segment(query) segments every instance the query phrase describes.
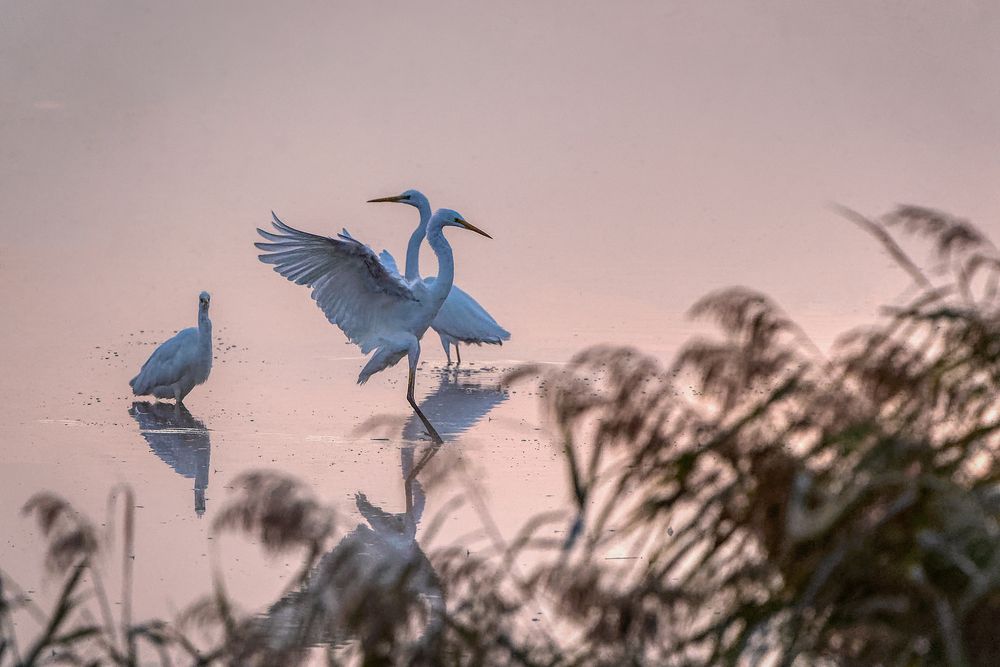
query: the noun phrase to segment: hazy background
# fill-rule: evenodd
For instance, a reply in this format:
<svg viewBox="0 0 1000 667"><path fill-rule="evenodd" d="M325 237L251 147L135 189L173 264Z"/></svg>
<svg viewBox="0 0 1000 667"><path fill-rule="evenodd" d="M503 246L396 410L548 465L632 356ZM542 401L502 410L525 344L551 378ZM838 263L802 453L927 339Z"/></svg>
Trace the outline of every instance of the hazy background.
<svg viewBox="0 0 1000 667"><path fill-rule="evenodd" d="M401 254L416 215L411 208L365 205L364 200L418 186L439 206L452 206L495 235L495 242L455 233L459 283L475 293L514 334L514 351L549 338L648 340L707 289L734 283L754 285L772 294L815 332L829 318L867 318L876 300L903 284L874 243L824 208L833 199L874 214L905 201L942 207L998 232L1000 165L1000 10L995 3L947 2L386 2L258 3L12 2L0 2L0 273L5 353L43 353L44 337L24 334L53 326L106 337L102 324L112 315L131 329L172 324L201 288L213 291L217 315L246 338L265 342L292 326L314 336L327 336L325 320L254 260L252 227L267 222L270 210L307 229L332 232L344 225L374 246ZM154 288L163 307L143 302Z"/></svg>

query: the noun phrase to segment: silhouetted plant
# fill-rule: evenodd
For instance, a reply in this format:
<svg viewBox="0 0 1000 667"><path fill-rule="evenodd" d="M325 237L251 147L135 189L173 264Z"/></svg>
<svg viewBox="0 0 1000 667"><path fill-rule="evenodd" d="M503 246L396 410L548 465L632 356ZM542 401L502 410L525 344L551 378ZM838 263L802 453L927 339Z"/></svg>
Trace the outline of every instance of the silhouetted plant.
<svg viewBox="0 0 1000 667"><path fill-rule="evenodd" d="M72 664L101 664L138 665L138 639L144 639L158 647L161 643L157 623L133 625L131 619L132 553L134 541L134 500L130 488L116 487L109 496L109 530L103 537L90 521L75 511L65 499L48 492L36 493L23 507L23 514L33 516L48 542L45 565L50 574L65 578L54 608L48 615L38 608L29 595L19 592L11 597L4 591L14 584L7 575L0 575L0 622L0 648L0 661L8 654L13 665L33 665L45 662L60 662ZM125 497L123 512L124 522L120 618L115 621L98 561L101 552L101 542L112 542L113 514L119 497ZM26 610L43 622L43 629L22 653L17 644L12 615L15 610ZM86 602L92 596L97 599L101 623L95 622ZM89 582L92 592L80 591Z"/></svg>
<svg viewBox="0 0 1000 667"><path fill-rule="evenodd" d="M669 371L634 350L601 348L584 352L547 379L546 401L563 437L580 516L595 516L550 576L556 593L567 596L562 610L584 625L582 654L601 662L728 664L765 656L781 664L825 659L838 664L993 664L1000 645L988 628L1000 621L1000 544L998 540L997 389L1000 376L1000 323L996 306L997 260L995 248L969 223L929 209L902 206L879 222L846 212L877 237L919 284L916 295L872 328L846 334L826 360L766 297L745 289L723 290L699 302L691 312L714 319L726 335L721 341L696 341L685 348ZM936 282L918 268L886 230L893 224L930 239L940 266ZM593 557L633 538L642 566L613 573ZM619 465L601 473L593 463L617 451ZM616 513L621 525L611 538L603 528ZM694 391L681 391L679 377L694 378Z"/></svg>

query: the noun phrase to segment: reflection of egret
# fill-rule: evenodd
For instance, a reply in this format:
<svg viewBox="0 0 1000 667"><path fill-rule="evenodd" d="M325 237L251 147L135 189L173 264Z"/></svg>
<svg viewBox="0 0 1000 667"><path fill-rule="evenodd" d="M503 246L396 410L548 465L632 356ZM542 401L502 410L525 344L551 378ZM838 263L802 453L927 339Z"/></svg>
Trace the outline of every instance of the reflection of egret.
<svg viewBox="0 0 1000 667"><path fill-rule="evenodd" d="M497 406L507 400L508 394L495 375L475 371L444 368L438 370L439 384L420 404L423 411L439 425L444 438L451 440L468 430L482 419ZM412 452L409 465L403 474L415 484L417 475L436 453L441 443L434 442L428 447L415 466L412 461ZM414 441L420 436L418 424L411 418L405 424L402 435L405 440ZM407 502L412 499L408 491Z"/></svg>
<svg viewBox="0 0 1000 667"><path fill-rule="evenodd" d="M183 477L194 480L195 510L200 517L205 511L205 493L209 480L210 453L211 447L209 432L201 421L191 415L185 406L160 403L134 402L129 412L137 422L141 433L155 454Z"/></svg>
<svg viewBox="0 0 1000 667"><path fill-rule="evenodd" d="M414 468L414 446L407 446L400 449L402 477L404 481L405 511L400 514L389 514L372 505L363 493L356 494L356 504L360 513L376 531L383 531L390 530L400 532L411 540L415 540L416 528L422 516L426 501L426 497L422 486L413 474Z"/></svg>
<svg viewBox="0 0 1000 667"><path fill-rule="evenodd" d="M452 285L450 292L430 326L439 334L449 364L451 363L450 346L454 344L458 364L462 362L458 343L500 345L510 338L510 334L471 296L456 285ZM414 206L419 212L419 222L408 243L406 255L405 277L407 281L420 280L419 265L419 249L426 235L427 226L431 216L431 209L427 197L417 190L408 190L400 195L370 200L370 202L396 202ZM398 275L398 270L394 257L384 249L379 258L387 268ZM435 278L427 278L431 283Z"/></svg>
<svg viewBox="0 0 1000 667"><path fill-rule="evenodd" d="M198 326L182 330L158 347L144 364L139 373L129 382L136 396L151 395L159 399L174 398L177 403L182 403L187 394L196 386L205 382L211 370L212 362L212 325L208 315L210 298L208 292L200 292Z"/></svg>
<svg viewBox="0 0 1000 667"><path fill-rule="evenodd" d="M439 432L446 441L457 437L468 430L482 419L497 406L507 400L508 396L507 390L502 387L496 375L479 371L448 369L437 369L438 385L420 404L421 410L438 425ZM404 439L412 441L418 439L420 435L418 423L411 417L404 427L402 435Z"/></svg>
<svg viewBox="0 0 1000 667"><path fill-rule="evenodd" d="M295 662L304 646L338 645L355 636L365 643L383 643L391 629L404 626L398 619L409 617L418 607L424 620L419 641L430 640L440 631L444 604L444 594L437 573L416 539L416 529L424 510L425 496L419 482L409 480L413 462L413 447L401 449L401 469L406 495L406 510L400 513L390 513L370 502L364 493L355 493L355 503L365 522L359 524L318 560L301 587L278 600L259 621L258 630L271 663Z"/></svg>
<svg viewBox="0 0 1000 667"><path fill-rule="evenodd" d="M358 382L363 384L375 373L394 365L407 355L409 363L407 400L433 439L439 443L442 439L414 401L414 378L420 351L419 341L435 316L451 289L455 265L452 250L443 233L443 227L456 226L489 236L466 221L455 211L440 209L435 212L427 226L427 240L438 259L439 273L435 282L409 281L389 273L369 247L355 240L345 231L335 239L299 231L286 225L273 215L273 223L277 234L258 229L259 234L271 242L255 244L264 254L259 255L260 261L275 265L273 269L291 281L312 287L312 296L332 324L336 324L365 354L375 351L359 375Z"/></svg>

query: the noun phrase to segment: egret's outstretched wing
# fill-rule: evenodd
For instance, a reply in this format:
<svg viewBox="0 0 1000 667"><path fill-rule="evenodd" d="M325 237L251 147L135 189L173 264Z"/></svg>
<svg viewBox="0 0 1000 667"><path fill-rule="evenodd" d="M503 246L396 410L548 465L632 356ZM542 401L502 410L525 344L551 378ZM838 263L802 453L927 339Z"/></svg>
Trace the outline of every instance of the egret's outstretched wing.
<svg viewBox="0 0 1000 667"><path fill-rule="evenodd" d="M510 338L510 333L497 323L495 319L471 296L456 286L453 286L447 298L430 326L437 332L446 335L457 341L474 344L500 344Z"/></svg>
<svg viewBox="0 0 1000 667"><path fill-rule="evenodd" d="M285 224L272 213L276 234L258 229L259 234L270 242L254 244L265 253L258 256L260 261L274 265L274 270L293 282L312 287L312 297L331 322L339 327L351 341L358 344L366 354L380 344L380 333L392 330L403 315L401 309L418 300L413 291L401 278L389 273L372 250L346 233L335 239L300 231Z"/></svg>
<svg viewBox="0 0 1000 667"><path fill-rule="evenodd" d="M388 250L383 249L383 251L377 256L390 275L394 277L403 278L398 270L398 266L394 258ZM345 226L339 235L342 238L352 241L356 241ZM366 245L369 249L371 247Z"/></svg>

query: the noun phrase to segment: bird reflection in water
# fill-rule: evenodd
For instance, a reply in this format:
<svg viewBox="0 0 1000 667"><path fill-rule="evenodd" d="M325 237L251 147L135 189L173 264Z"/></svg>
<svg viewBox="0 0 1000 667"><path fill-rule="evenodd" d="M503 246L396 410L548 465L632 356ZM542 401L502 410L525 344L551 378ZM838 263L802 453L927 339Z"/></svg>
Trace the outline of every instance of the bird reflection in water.
<svg viewBox="0 0 1000 667"><path fill-rule="evenodd" d="M444 442L450 442L466 432L488 415L493 409L508 399L508 393L499 380L500 373L495 369L484 369L445 367L437 370L438 385L419 405L425 415L435 423ZM443 443L431 443L424 451L415 465L411 464L407 478L408 482L414 481L424 467L438 451ZM422 424L412 415L404 425L402 438L410 444L420 440L423 433Z"/></svg>
<svg viewBox="0 0 1000 667"><path fill-rule="evenodd" d="M209 432L203 422L193 416L183 404L134 402L128 412L137 422L143 437L149 445L152 452L182 476L194 480L194 506L196 514L200 516L204 514L206 506L205 494L209 480L211 446Z"/></svg>
<svg viewBox="0 0 1000 667"><path fill-rule="evenodd" d="M311 646L337 647L353 640L359 641L368 653L374 645L383 646L395 628L413 627L402 621L408 618L421 618L411 649L417 652L422 644L433 641L441 630L444 596L440 581L430 561L416 539L416 529L422 516L426 499L419 481L409 479L413 464L413 447L400 449L402 476L406 498L406 509L400 513L391 513L374 504L361 492L355 493L355 504L364 521L360 523L319 559L300 586L283 597L255 621L255 625L244 639L235 661L259 664L299 664ZM407 642L407 638L395 637L398 646Z"/></svg>
<svg viewBox="0 0 1000 667"><path fill-rule="evenodd" d="M499 380L500 372L495 369L481 369L447 367L436 369L438 385L420 404L421 409L428 418L432 419L444 441L453 440L467 431L508 398L508 393ZM419 440L424 433L422 424L412 415L404 427L402 435L403 439L411 442Z"/></svg>
<svg viewBox="0 0 1000 667"><path fill-rule="evenodd" d="M398 638L397 649L414 654L434 641L441 629L444 595L439 577L415 536L426 506L426 495L417 474L441 446L432 442L415 462L416 442L425 433L416 415L405 424L402 434L406 444L400 450L400 472L405 498L405 510L394 514L371 502L364 492L355 493L355 506L364 519L319 560L300 587L286 595L257 620L256 641L249 641L245 649L256 657L275 663L302 657L305 646L337 646L355 638L365 647L381 646L393 628L411 627L401 619L421 618L415 634L408 639ZM461 435L509 397L500 385L497 373L469 370L444 369L438 373L438 386L420 405L428 416L437 416L441 437L447 442Z"/></svg>

